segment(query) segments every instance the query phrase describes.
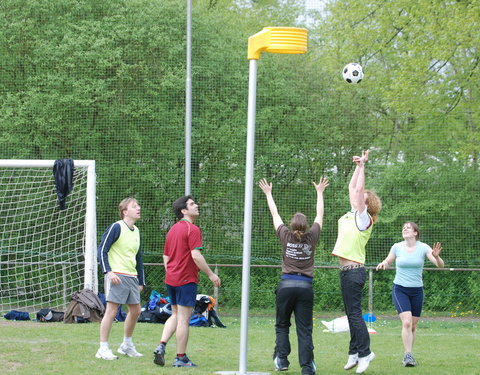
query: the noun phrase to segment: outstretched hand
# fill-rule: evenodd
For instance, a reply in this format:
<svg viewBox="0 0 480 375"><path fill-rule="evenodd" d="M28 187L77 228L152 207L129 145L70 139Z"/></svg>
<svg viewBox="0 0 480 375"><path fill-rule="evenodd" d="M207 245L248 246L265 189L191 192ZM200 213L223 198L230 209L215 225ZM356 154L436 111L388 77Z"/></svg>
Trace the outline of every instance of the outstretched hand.
<svg viewBox="0 0 480 375"><path fill-rule="evenodd" d="M317 184L314 182L312 182L312 183L317 191L318 192L322 192L326 189L325 188L329 186L329 181L327 178L323 177L321 177L321 178L318 184Z"/></svg>
<svg viewBox="0 0 480 375"><path fill-rule="evenodd" d="M369 150L363 150L362 152L362 156L353 156L353 162L357 164L358 166L362 166L366 163L368 162L369 154Z"/></svg>
<svg viewBox="0 0 480 375"><path fill-rule="evenodd" d="M268 194L272 192L272 183L268 183L266 179L264 178L259 181L259 186L265 194Z"/></svg>
<svg viewBox="0 0 480 375"><path fill-rule="evenodd" d="M441 243L437 242L433 245L432 249L432 253L434 257L438 257L439 256L441 251L442 251Z"/></svg>

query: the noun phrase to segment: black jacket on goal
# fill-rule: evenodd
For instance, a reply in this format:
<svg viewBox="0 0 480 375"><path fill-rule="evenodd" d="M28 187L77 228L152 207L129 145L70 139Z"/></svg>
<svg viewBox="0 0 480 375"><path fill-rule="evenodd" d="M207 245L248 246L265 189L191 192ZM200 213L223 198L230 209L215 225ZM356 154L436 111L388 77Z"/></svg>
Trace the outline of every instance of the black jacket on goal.
<svg viewBox="0 0 480 375"><path fill-rule="evenodd" d="M54 162L53 171L55 182L56 189L60 211L66 209L66 199L68 195L73 189L73 184L74 162L72 159L59 159Z"/></svg>

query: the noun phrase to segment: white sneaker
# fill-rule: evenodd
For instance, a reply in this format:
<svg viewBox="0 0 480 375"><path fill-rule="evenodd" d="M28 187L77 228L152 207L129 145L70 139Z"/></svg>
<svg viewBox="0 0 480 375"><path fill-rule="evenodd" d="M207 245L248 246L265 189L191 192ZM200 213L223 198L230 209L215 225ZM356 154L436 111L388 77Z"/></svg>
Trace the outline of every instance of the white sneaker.
<svg viewBox="0 0 480 375"><path fill-rule="evenodd" d="M365 372L369 366L370 362L374 360L375 356L374 352L372 352L367 356L358 358L358 366L356 372L358 374Z"/></svg>
<svg viewBox="0 0 480 375"><path fill-rule="evenodd" d="M348 356L348 360L344 367L345 370L349 370L353 368L357 365L358 361L358 353L351 355Z"/></svg>
<svg viewBox="0 0 480 375"><path fill-rule="evenodd" d="M131 345L121 344L117 351L117 352L123 355L126 355L130 357L143 357L143 354L142 354L137 351L136 352L135 346Z"/></svg>
<svg viewBox="0 0 480 375"><path fill-rule="evenodd" d="M96 358L107 360L111 360L118 359L118 356L114 355L110 349L108 348L106 348L100 347L97 352L95 356L96 356Z"/></svg>

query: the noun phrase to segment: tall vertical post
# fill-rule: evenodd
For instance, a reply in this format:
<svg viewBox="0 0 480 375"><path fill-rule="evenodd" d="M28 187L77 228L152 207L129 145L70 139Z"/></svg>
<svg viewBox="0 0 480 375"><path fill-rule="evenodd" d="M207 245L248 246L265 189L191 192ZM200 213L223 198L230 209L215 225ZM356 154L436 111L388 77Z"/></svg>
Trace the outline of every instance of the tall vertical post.
<svg viewBox="0 0 480 375"><path fill-rule="evenodd" d="M253 195L254 163L256 95L257 62L262 51L273 53L296 54L307 52L307 29L287 27L266 27L260 32L250 37L248 41L249 81L247 125L246 163L245 182L244 224L243 251L242 286L241 307L239 371L232 374L247 375L248 320L250 285L250 266L251 244L252 215ZM216 374L231 374L231 372L222 372ZM253 374L262 374L255 371Z"/></svg>
<svg viewBox="0 0 480 375"><path fill-rule="evenodd" d="M373 314L373 270L371 269L369 269L369 288L368 286L369 291L368 306L369 312L372 316Z"/></svg>
<svg viewBox="0 0 480 375"><path fill-rule="evenodd" d="M250 281L251 232L252 216L254 161L255 131L255 126L256 90L257 60L252 59L249 63L249 84L248 107L247 134L246 161L244 217L243 256L242 281L241 308L240 354L239 365L239 371L241 375L246 373L248 337L248 319L249 303Z"/></svg>
<svg viewBox="0 0 480 375"><path fill-rule="evenodd" d="M253 182L254 176L254 154L255 142L256 98L257 62L262 51L273 53L282 53L286 54L303 53L307 52L307 30L298 28L280 27L267 27L260 32L250 37L248 43L249 75L249 81L247 131L245 186L244 221L243 252L242 287L240 342L239 375L247 374L248 321L250 284L251 229L252 225Z"/></svg>
<svg viewBox="0 0 480 375"><path fill-rule="evenodd" d="M96 293L98 293L98 279L97 272L98 266L96 256L96 182L95 161L93 160L89 162L87 169L87 186L85 229L85 270L84 289L90 289ZM79 165L79 162L75 161L75 165Z"/></svg>
<svg viewBox="0 0 480 375"><path fill-rule="evenodd" d="M191 194L191 132L192 110L192 95L191 72L191 0L187 0L187 28L186 32L187 36L186 55L186 92L185 96L186 100L185 115L185 195Z"/></svg>

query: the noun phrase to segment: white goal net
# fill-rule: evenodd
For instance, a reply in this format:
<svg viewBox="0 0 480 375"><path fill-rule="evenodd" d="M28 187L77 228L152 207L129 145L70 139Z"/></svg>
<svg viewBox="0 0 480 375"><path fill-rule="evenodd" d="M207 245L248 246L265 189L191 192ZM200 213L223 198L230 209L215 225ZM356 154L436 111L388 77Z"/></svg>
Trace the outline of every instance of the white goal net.
<svg viewBox="0 0 480 375"><path fill-rule="evenodd" d="M63 311L68 303L73 292L86 288L97 290L95 195L95 162L86 160L74 160L73 189L66 198L66 209L60 211L53 172L54 160L0 160L0 310L3 314L11 310L35 312L42 308L51 308L55 310Z"/></svg>

